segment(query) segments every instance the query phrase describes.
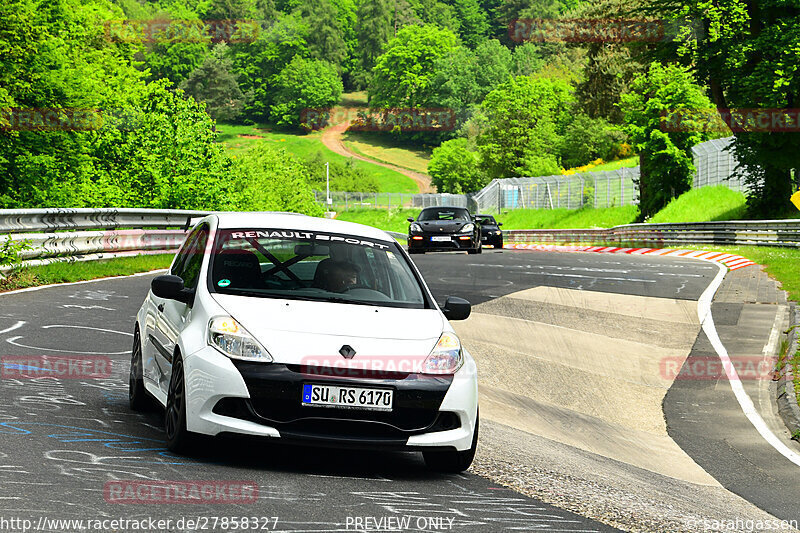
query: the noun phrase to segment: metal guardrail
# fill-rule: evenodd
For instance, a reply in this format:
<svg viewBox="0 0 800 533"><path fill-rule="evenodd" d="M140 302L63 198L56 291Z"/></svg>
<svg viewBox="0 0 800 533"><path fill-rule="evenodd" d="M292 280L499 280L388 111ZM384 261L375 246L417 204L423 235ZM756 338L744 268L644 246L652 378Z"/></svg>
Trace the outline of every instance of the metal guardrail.
<svg viewBox="0 0 800 533"><path fill-rule="evenodd" d="M175 253L185 238L185 232L193 220L208 215L210 211L195 211L148 209L85 209L34 209L0 210L0 237L4 241L9 236L13 242L27 241L31 248L20 251L19 255L23 265L32 266L61 261L78 261L104 259L141 253ZM11 266L0 266L0 272L7 271Z"/></svg>
<svg viewBox="0 0 800 533"><path fill-rule="evenodd" d="M193 220L207 215L211 211L198 211L143 209L24 209L20 210L0 210L0 241L10 237L12 241L28 241L30 248L21 251L19 255L24 265L31 266L45 264L57 261L74 261L104 259L138 253L174 253L180 247ZM407 237L405 233L388 232L392 237L404 241ZM9 270L11 266L0 266L0 272Z"/></svg>
<svg viewBox="0 0 800 533"><path fill-rule="evenodd" d="M34 209L0 210L0 234L99 229L138 228L173 228L184 227L193 218L205 216L210 211L194 211L151 209L92 209L88 208L72 209L62 209Z"/></svg>
<svg viewBox="0 0 800 533"><path fill-rule="evenodd" d="M800 247L800 219L784 220L738 221L728 221L693 223L634 224L617 226L606 229L576 229L510 230L504 231L506 241L512 243L531 242L557 244L615 244L631 246L642 245L661 247L665 245L709 244L718 245L751 245L785 247Z"/></svg>
<svg viewBox="0 0 800 533"><path fill-rule="evenodd" d="M15 241L28 240L33 248L20 252L21 259L28 265L59 261L101 259L136 253L174 252L180 245L192 220L210 214L204 211L137 209L27 209L23 210L0 210L0 236L9 235ZM694 223L634 224L618 226L609 229L521 230L504 230L506 242L513 243L530 242L568 244L610 244L657 247L694 244L735 245L750 245L800 247L800 219L787 220L729 221ZM397 241L406 241L406 233L388 232ZM1 272L9 267L0 267Z"/></svg>

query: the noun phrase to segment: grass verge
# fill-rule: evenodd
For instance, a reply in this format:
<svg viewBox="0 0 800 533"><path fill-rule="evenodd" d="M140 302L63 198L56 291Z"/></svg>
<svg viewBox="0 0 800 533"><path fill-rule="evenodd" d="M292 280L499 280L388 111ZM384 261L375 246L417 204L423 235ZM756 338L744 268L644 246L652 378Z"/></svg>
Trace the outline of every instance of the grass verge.
<svg viewBox="0 0 800 533"><path fill-rule="evenodd" d="M421 210L417 208L396 208L394 209L358 209L340 212L337 216L337 220L349 221L374 227L386 231L392 231L404 233L408 231L408 223L406 219L409 217L415 218Z"/></svg>
<svg viewBox="0 0 800 533"><path fill-rule="evenodd" d="M343 139L344 143L351 151L365 157L378 161L421 173L426 174L428 162L431 154L431 148L394 141L389 136L370 133L346 132Z"/></svg>
<svg viewBox="0 0 800 533"><path fill-rule="evenodd" d="M0 279L0 292L36 286L88 280L107 277L127 275L154 270L168 268L175 254L158 254L116 258L104 260L77 262L62 262L39 266L22 268L6 273L6 279Z"/></svg>
<svg viewBox="0 0 800 533"><path fill-rule="evenodd" d="M656 223L671 222L700 222L726 220L738 220L746 217L746 200L744 194L732 190L725 186L710 186L690 190L673 200L665 207L653 216L648 222Z"/></svg>
<svg viewBox="0 0 800 533"><path fill-rule="evenodd" d="M321 142L322 132L303 134L289 132L271 131L268 125L239 125L219 123L218 128L217 142L224 144L231 154L237 157L244 157L247 151L258 143L265 143L284 149L288 152L302 159L307 159L313 156L318 152L322 154L322 161L344 163L351 159L331 151ZM415 193L419 190L415 182L410 178L396 171L367 162L355 160L353 164L375 179L379 185L381 192L396 192Z"/></svg>
<svg viewBox="0 0 800 533"><path fill-rule="evenodd" d="M501 215L494 215L496 219L504 224L502 229L562 229L585 228L606 228L618 225L633 223L638 214L638 206L622 206L607 208L585 208L576 210L560 209L521 209L504 211Z"/></svg>

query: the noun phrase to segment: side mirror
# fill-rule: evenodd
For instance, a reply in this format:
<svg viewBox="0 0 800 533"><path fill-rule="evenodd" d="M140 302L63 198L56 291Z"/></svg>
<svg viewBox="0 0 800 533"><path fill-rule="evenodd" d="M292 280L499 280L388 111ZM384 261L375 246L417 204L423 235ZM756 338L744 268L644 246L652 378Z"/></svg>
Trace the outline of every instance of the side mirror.
<svg viewBox="0 0 800 533"><path fill-rule="evenodd" d="M503 223L497 223L497 225L498 227L503 225Z"/></svg>
<svg viewBox="0 0 800 533"><path fill-rule="evenodd" d="M194 291L190 289L185 289L183 280L180 277L172 275L162 275L153 279L151 286L152 291L157 297L179 301L187 304L191 304L194 298Z"/></svg>
<svg viewBox="0 0 800 533"><path fill-rule="evenodd" d="M413 223L415 221L414 218L408 217L407 220L408 222Z"/></svg>
<svg viewBox="0 0 800 533"><path fill-rule="evenodd" d="M448 320L465 320L471 315L471 304L467 300L456 297L448 296L442 309L445 316Z"/></svg>

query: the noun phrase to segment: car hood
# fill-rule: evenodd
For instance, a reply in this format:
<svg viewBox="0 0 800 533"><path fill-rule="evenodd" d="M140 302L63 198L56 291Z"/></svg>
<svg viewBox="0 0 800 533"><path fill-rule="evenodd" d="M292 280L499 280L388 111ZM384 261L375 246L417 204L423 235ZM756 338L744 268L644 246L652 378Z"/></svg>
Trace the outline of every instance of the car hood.
<svg viewBox="0 0 800 533"><path fill-rule="evenodd" d="M356 360L366 357L411 357L415 359L427 357L443 332L445 322L439 310L378 307L374 306L213 294L214 300L256 338L270 353L276 362L288 364L313 364L319 366L330 366L325 362L333 360L338 364L342 359L340 351L345 344L356 350Z"/></svg>
<svg viewBox="0 0 800 533"><path fill-rule="evenodd" d="M439 220L435 221L422 221L417 223L420 224L424 231L429 232L456 233L465 225L469 223L468 221L460 220L455 221L447 220Z"/></svg>

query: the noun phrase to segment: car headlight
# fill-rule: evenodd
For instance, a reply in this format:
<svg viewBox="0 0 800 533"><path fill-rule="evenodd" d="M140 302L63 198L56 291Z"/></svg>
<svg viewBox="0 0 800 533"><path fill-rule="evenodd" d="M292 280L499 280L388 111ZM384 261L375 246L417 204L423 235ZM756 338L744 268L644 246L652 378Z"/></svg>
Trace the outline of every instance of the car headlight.
<svg viewBox="0 0 800 533"><path fill-rule="evenodd" d="M460 341L454 333L444 332L434 348L422 365L422 373L429 374L453 374L463 365L463 355Z"/></svg>
<svg viewBox="0 0 800 533"><path fill-rule="evenodd" d="M471 232L474 230L474 224L470 223L467 224L461 228L461 232L466 232L464 233Z"/></svg>
<svg viewBox="0 0 800 533"><path fill-rule="evenodd" d="M410 232L415 233L422 232L422 229L420 225L416 223L412 223L410 226Z"/></svg>
<svg viewBox="0 0 800 533"><path fill-rule="evenodd" d="M269 362L274 361L270 353L230 316L221 316L210 319L208 331L208 343L226 356L237 359L252 361Z"/></svg>

